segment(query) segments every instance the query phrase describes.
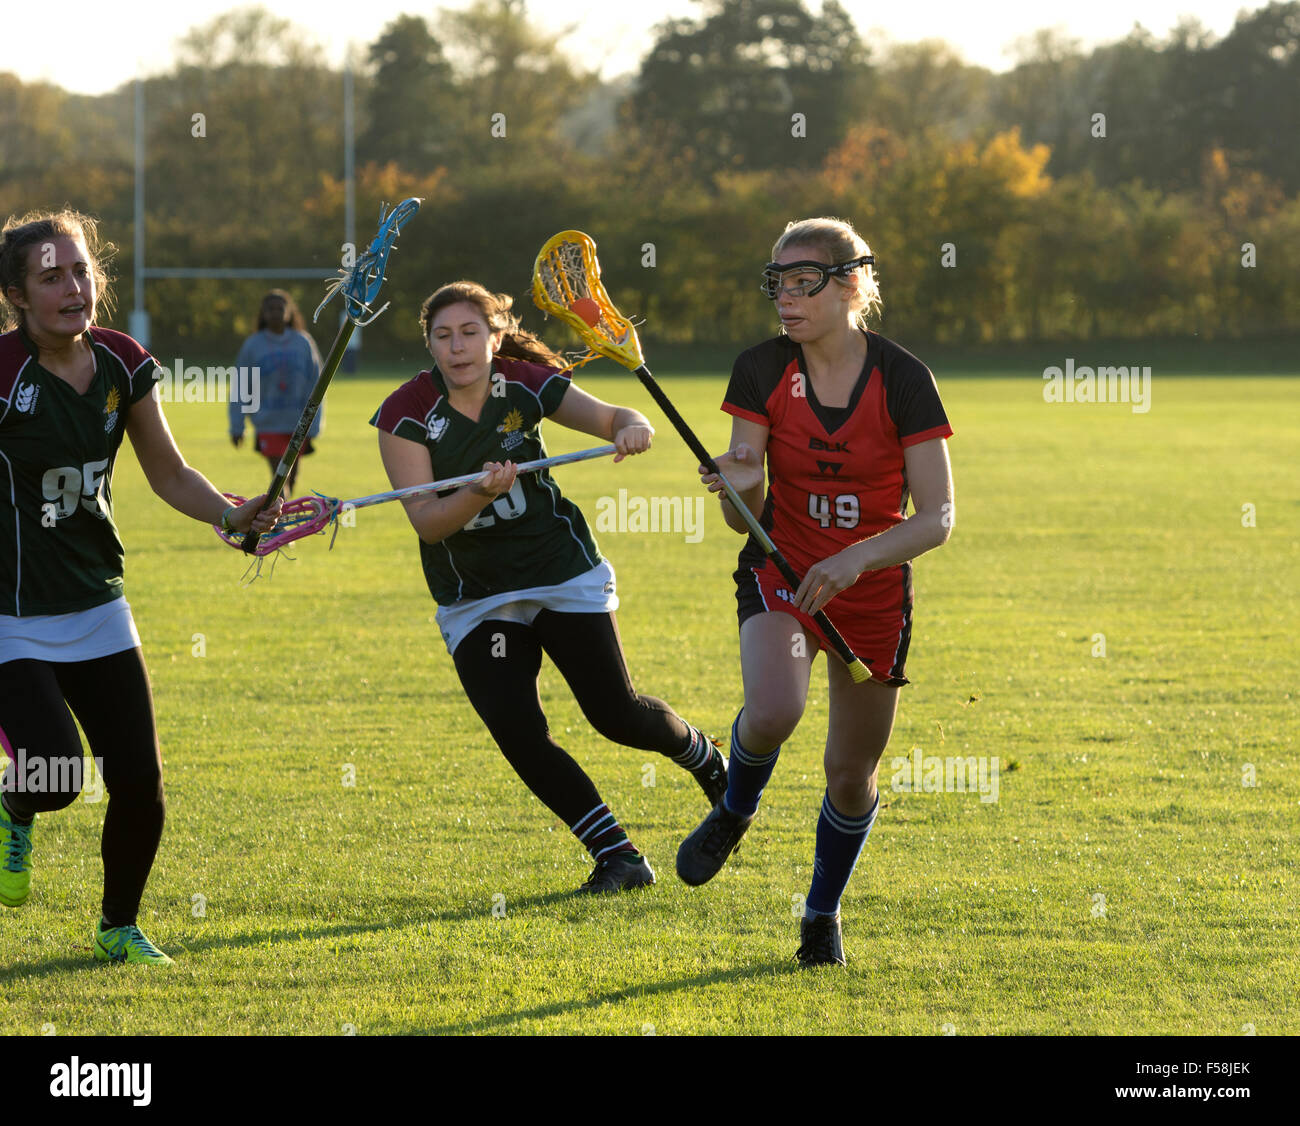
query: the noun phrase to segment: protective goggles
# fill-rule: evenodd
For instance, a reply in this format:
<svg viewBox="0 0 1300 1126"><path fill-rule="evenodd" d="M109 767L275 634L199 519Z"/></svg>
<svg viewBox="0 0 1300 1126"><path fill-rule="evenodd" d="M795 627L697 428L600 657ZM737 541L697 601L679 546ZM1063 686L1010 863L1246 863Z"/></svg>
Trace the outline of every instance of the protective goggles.
<svg viewBox="0 0 1300 1126"><path fill-rule="evenodd" d="M761 290L770 300L775 300L784 292L796 297L813 296L825 288L831 277L845 277L861 266L875 264L874 255L864 255L846 262L830 265L814 261L799 261L788 263L769 262L764 266ZM782 285L782 278L788 275L798 275L798 280L788 285Z"/></svg>

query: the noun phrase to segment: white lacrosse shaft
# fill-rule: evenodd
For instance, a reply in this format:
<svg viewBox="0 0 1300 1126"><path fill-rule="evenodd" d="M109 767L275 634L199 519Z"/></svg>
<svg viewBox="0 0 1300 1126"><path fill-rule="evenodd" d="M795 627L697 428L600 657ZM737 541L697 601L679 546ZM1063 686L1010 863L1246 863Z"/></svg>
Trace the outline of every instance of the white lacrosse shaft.
<svg viewBox="0 0 1300 1126"><path fill-rule="evenodd" d="M488 475L484 470L456 477L340 502L340 510L361 508L429 493L457 488L483 480ZM516 466L517 473L526 473L566 464L608 456L617 452L616 446L610 444L598 447L521 463Z"/></svg>

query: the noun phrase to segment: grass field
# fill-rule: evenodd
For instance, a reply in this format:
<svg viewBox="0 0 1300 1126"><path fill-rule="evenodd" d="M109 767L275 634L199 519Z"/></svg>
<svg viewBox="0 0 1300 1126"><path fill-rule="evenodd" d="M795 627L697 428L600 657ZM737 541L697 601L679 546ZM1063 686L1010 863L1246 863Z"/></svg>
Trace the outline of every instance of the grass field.
<svg viewBox="0 0 1300 1126"><path fill-rule="evenodd" d="M141 915L142 926L178 963L165 973L94 965L89 942L99 900L102 806L81 801L36 823L34 893L24 908L0 914L0 1020L8 1033L420 1033L1039 1034L1300 1033L1300 929L1296 847L1300 794L1295 760L1299 674L1295 379L1154 378L1152 409L1043 402L1041 380L942 376L959 505L953 541L918 564L915 633L892 755L998 756L998 801L970 793L894 792L882 767L882 811L844 902L847 971L798 972L793 898L808 891L826 715L825 670L818 660L808 713L785 752L742 851L708 887L690 890L672 872L678 841L706 812L694 782L654 756L608 745L589 729L553 668L543 669L543 696L554 733L586 768L661 877L648 892L595 901L569 897L590 870L584 850L515 777L466 703L433 623L414 538L397 504L364 511L329 552L324 538L304 543L267 578L242 586L243 558L151 496L129 450L122 453L114 489L128 551L127 587L151 672L166 770L169 822ZM724 733L741 701L731 571L740 542L709 504L700 543L679 534L609 533L598 536L620 577L620 624L635 681L707 729ZM653 453L616 466L606 460L557 470L561 485L593 519L600 496L698 496L692 458L633 379L587 380L596 395L645 408L660 431ZM386 488L368 418L397 377L335 384L325 432L297 488L351 497ZM171 404L167 414L188 458L222 488L251 494L264 486L259 460L227 443L221 405ZM665 387L711 448L726 447L720 382L674 378ZM594 443L552 427L553 452Z"/></svg>

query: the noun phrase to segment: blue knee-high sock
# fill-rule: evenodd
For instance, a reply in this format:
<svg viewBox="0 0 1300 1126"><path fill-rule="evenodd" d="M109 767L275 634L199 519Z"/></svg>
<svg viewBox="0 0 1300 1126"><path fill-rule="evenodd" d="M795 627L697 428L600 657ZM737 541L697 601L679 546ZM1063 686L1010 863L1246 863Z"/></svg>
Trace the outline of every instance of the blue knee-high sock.
<svg viewBox="0 0 1300 1126"><path fill-rule="evenodd" d="M867 814L856 818L846 817L834 808L827 793L824 797L817 826L814 871L811 887L806 900L806 915L832 915L838 912L842 895L848 883L879 809L879 792L876 802Z"/></svg>
<svg viewBox="0 0 1300 1126"><path fill-rule="evenodd" d="M745 816L752 816L756 813L761 795L770 778L780 752L779 746L766 756L760 756L747 751L742 745L739 738L739 721L743 708L733 723L731 735L731 752L728 770L728 787L723 800L726 807L733 813Z"/></svg>

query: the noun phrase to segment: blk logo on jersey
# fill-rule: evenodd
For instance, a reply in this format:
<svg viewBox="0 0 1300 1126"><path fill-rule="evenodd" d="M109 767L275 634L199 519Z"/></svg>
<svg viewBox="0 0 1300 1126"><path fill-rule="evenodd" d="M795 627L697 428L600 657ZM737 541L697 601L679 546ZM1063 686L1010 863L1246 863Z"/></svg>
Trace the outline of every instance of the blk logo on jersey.
<svg viewBox="0 0 1300 1126"><path fill-rule="evenodd" d="M40 388L32 383L19 384L14 397L14 407L17 412L22 413L34 414L37 400L39 396Z"/></svg>
<svg viewBox="0 0 1300 1126"><path fill-rule="evenodd" d="M834 452L851 453L847 442L826 442L814 436L810 438L809 445L810 450L825 452Z"/></svg>

